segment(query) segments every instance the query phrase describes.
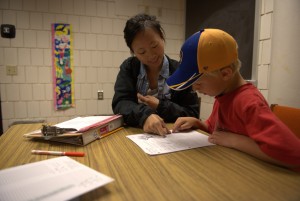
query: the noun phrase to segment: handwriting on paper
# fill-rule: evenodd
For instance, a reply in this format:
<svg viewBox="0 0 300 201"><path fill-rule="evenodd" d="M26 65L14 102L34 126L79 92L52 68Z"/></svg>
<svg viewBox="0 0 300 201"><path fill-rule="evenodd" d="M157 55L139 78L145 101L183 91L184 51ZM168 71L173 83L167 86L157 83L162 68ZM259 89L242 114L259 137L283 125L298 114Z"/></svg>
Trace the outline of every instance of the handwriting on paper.
<svg viewBox="0 0 300 201"><path fill-rule="evenodd" d="M208 136L202 133L200 133L196 131L191 131L187 132L173 133L163 137L158 135L146 134L138 134L126 136L130 139L135 143L145 152L150 155L154 155L167 153L185 150L200 147L213 145L215 145L209 142L208 141Z"/></svg>

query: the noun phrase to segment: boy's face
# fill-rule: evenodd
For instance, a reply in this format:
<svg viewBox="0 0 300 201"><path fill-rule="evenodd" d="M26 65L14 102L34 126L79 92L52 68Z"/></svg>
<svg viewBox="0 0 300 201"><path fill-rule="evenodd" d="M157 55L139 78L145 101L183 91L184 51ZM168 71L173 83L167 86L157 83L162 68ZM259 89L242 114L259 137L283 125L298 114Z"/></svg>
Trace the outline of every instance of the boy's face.
<svg viewBox="0 0 300 201"><path fill-rule="evenodd" d="M225 89L225 83L222 76L221 71L219 71L212 75L210 74L203 74L192 86L193 90L206 95L213 96L213 97L219 95L223 93Z"/></svg>

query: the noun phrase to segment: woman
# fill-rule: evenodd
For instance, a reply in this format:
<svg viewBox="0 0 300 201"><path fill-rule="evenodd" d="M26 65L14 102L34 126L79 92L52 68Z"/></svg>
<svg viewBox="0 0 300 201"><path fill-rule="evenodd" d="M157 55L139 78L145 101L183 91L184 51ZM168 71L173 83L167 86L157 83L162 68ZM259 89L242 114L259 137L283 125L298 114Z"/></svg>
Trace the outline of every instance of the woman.
<svg viewBox="0 0 300 201"><path fill-rule="evenodd" d="M199 117L199 106L197 94L191 88L181 91L171 91L166 84L166 80L176 69L179 64L178 62L169 58L164 52L165 39L164 36L164 31L155 16L151 16L144 14L138 14L127 21L124 30L124 36L126 43L130 50L133 56L128 58L121 64L119 73L114 87L115 91L112 103L113 113L123 115L125 124L130 126L143 128L144 132L165 135L170 133L164 122L174 122L179 117L184 116Z"/></svg>

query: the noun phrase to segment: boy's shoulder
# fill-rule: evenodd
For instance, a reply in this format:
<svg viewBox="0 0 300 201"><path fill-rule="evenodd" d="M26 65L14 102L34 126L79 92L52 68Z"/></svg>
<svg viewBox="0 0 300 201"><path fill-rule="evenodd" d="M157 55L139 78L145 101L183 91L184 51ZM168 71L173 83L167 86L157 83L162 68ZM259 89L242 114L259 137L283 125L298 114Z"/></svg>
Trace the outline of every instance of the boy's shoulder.
<svg viewBox="0 0 300 201"><path fill-rule="evenodd" d="M257 88L257 87L250 83L247 83L239 88L234 95L234 97L232 97L232 101L234 105L244 108L247 106L256 107L262 107L260 106L267 107L265 106L269 107L267 102L263 95L261 93Z"/></svg>

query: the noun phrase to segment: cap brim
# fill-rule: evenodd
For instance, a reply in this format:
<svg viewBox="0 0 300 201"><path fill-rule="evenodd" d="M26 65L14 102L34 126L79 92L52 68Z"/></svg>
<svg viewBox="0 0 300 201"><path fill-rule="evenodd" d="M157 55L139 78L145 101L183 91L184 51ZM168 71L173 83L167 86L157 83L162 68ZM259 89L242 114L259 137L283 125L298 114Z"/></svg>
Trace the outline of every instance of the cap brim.
<svg viewBox="0 0 300 201"><path fill-rule="evenodd" d="M169 83L173 80L172 79L168 79L167 82L168 86L173 90L174 90L178 91L183 90L189 87L200 78L202 74L196 73L194 74L189 78L183 80L187 80L178 84L171 85L171 83ZM173 73L172 78L177 79L173 77L176 77ZM176 71L175 73L179 73L181 72ZM182 78L182 74L180 76L180 78Z"/></svg>

